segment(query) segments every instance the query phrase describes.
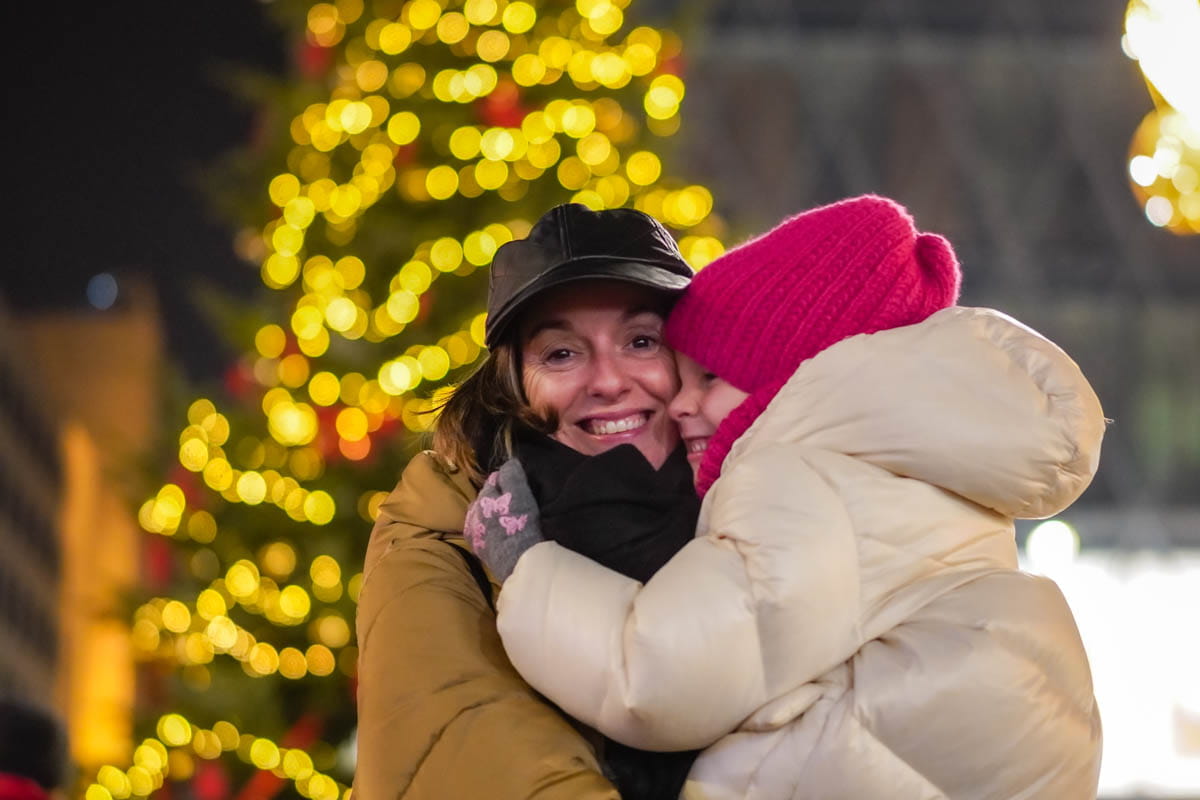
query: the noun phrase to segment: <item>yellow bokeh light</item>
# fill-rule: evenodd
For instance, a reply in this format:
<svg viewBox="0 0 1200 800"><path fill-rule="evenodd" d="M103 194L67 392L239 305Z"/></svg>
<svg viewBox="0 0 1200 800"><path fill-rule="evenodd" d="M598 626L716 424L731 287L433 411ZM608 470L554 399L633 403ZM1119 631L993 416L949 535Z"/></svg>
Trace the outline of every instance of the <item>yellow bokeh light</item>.
<svg viewBox="0 0 1200 800"><path fill-rule="evenodd" d="M529 87L537 84L546 76L546 64L539 56L533 53L525 53L518 57L514 62L511 69L513 80L519 85Z"/></svg>
<svg viewBox="0 0 1200 800"><path fill-rule="evenodd" d="M647 151L641 151L633 154L626 160L625 169L629 179L634 185L645 186L653 184L660 178L662 168L660 160L654 153Z"/></svg>
<svg viewBox="0 0 1200 800"><path fill-rule="evenodd" d="M490 234L480 231L474 231L466 237L463 244L463 254L467 261L477 266L482 266L490 263L498 246Z"/></svg>
<svg viewBox="0 0 1200 800"><path fill-rule="evenodd" d="M241 474L237 482L236 489L239 498L248 505L257 505L265 499L267 490L266 483L262 475L256 471L248 471Z"/></svg>
<svg viewBox="0 0 1200 800"><path fill-rule="evenodd" d="M655 50L644 43L633 43L623 51L623 59L626 63L631 74L637 76L642 76L651 73L657 65L657 56Z"/></svg>
<svg viewBox="0 0 1200 800"><path fill-rule="evenodd" d="M268 324L259 329L255 336L255 347L262 356L269 358L277 358L282 352L286 344L286 335L280 325Z"/></svg>
<svg viewBox="0 0 1200 800"><path fill-rule="evenodd" d="M148 738L133 751L133 763L146 771L157 773L165 767L167 759L167 751L162 742L152 738ZM186 726L188 722L178 715L168 715L172 717L178 717ZM190 738L190 726L187 734ZM186 744L188 740L186 738L182 743Z"/></svg>
<svg viewBox="0 0 1200 800"><path fill-rule="evenodd" d="M463 41L470 29L469 22L463 14L458 12L450 12L441 16L437 23L436 29L439 40L447 44L453 44Z"/></svg>
<svg viewBox="0 0 1200 800"><path fill-rule="evenodd" d="M209 449L207 443L199 439L189 439L180 446L179 457L180 464L190 471L201 472L209 460Z"/></svg>
<svg viewBox="0 0 1200 800"><path fill-rule="evenodd" d="M508 165L502 161L485 159L478 162L475 167L475 177L479 186L485 189L492 190L497 189L504 184L508 177L509 172Z"/></svg>
<svg viewBox="0 0 1200 800"><path fill-rule="evenodd" d="M274 742L264 738L256 738L249 749L250 760L258 769L269 770L276 768L281 760L279 748Z"/></svg>
<svg viewBox="0 0 1200 800"><path fill-rule="evenodd" d="M467 0L464 7L464 12L468 20L475 25L483 25L490 24L498 12L498 6L495 0Z"/></svg>
<svg viewBox="0 0 1200 800"><path fill-rule="evenodd" d="M271 180L268 186L268 194L275 205L282 208L293 199L297 197L300 191L300 181L294 174L285 173L277 176Z"/></svg>
<svg viewBox="0 0 1200 800"><path fill-rule="evenodd" d="M340 391L340 384L336 375L326 370L315 374L309 382L308 391L311 398L316 404L323 406L333 405L337 401Z"/></svg>
<svg viewBox="0 0 1200 800"><path fill-rule="evenodd" d="M564 188L571 190L581 189L591 177L591 171L583 161L577 157L568 157L560 162L557 169L557 176L560 183Z"/></svg>
<svg viewBox="0 0 1200 800"><path fill-rule="evenodd" d="M279 652L279 673L288 679L297 680L307 675L307 663L302 652L295 647L287 647ZM285 770L287 767L287 760L285 756ZM289 751L289 756L297 751Z"/></svg>
<svg viewBox="0 0 1200 800"><path fill-rule="evenodd" d="M181 602L177 600L171 600L164 606L161 613L164 627L175 633L181 633L187 631L191 622L191 614L187 607Z"/></svg>
<svg viewBox="0 0 1200 800"><path fill-rule="evenodd" d="M330 328L340 332L344 332L352 328L357 319L359 311L358 307L353 301L346 297L337 297L328 303L325 310L325 319Z"/></svg>
<svg viewBox="0 0 1200 800"><path fill-rule="evenodd" d="M589 16L587 22L588 26L594 31L602 36L606 36L616 32L624 23L623 13L619 8L609 2L599 12Z"/></svg>
<svg viewBox="0 0 1200 800"><path fill-rule="evenodd" d="M355 72L355 80L361 90L368 92L373 92L378 90L386 83L389 73L387 65L377 59L370 59L359 64Z"/></svg>
<svg viewBox="0 0 1200 800"><path fill-rule="evenodd" d="M303 507L306 518L313 523L319 525L328 524L333 518L336 512L336 508L332 497L324 491L318 490L309 494L305 500Z"/></svg>
<svg viewBox="0 0 1200 800"><path fill-rule="evenodd" d="M238 636L238 630L234 622L226 616L221 615L213 618L205 629L205 633L215 647L221 650L230 650L236 644Z"/></svg>
<svg viewBox="0 0 1200 800"><path fill-rule="evenodd" d="M131 788L128 776L122 771L111 765L105 765L97 772L96 782L109 792L111 797L123 800L130 795ZM93 800L90 791L85 800Z"/></svg>
<svg viewBox="0 0 1200 800"><path fill-rule="evenodd" d="M386 309L389 316L398 323L406 324L416 318L420 308L420 304L416 295L412 292L403 289L391 293L386 304Z"/></svg>
<svg viewBox="0 0 1200 800"><path fill-rule="evenodd" d="M139 766L134 766L129 769L127 773L131 786L131 790L132 794L140 796L147 796L152 793L155 787L155 782L149 771L143 767Z"/></svg>
<svg viewBox="0 0 1200 800"><path fill-rule="evenodd" d="M366 414L359 408L349 407L339 412L336 418L335 427L341 437L345 439L355 441L363 438L368 432L368 422Z"/></svg>
<svg viewBox="0 0 1200 800"><path fill-rule="evenodd" d="M420 121L416 114L408 111L401 111L391 117L387 125L387 135L396 145L406 145L415 140L420 131Z"/></svg>
<svg viewBox="0 0 1200 800"><path fill-rule="evenodd" d="M311 579L316 586L327 588L337 585L341 579L341 567L335 559L327 555L321 555L314 558L309 570Z"/></svg>
<svg viewBox="0 0 1200 800"><path fill-rule="evenodd" d="M127 792L121 795L115 795L106 787L98 783L94 783L89 785L85 792L85 796L84 800L115 800L122 800L130 794ZM128 780L122 772L123 779L127 782Z"/></svg>
<svg viewBox="0 0 1200 800"><path fill-rule="evenodd" d="M504 10L502 18L503 26L510 32L516 34L524 33L532 28L536 21L537 17L535 8L527 2L510 2Z"/></svg>
<svg viewBox="0 0 1200 800"><path fill-rule="evenodd" d="M203 475L206 484L211 488L219 492L228 489L233 483L233 471L227 460L223 458L213 458L204 466Z"/></svg>
<svg viewBox="0 0 1200 800"><path fill-rule="evenodd" d="M449 145L451 153L457 158L464 161L475 158L480 151L481 132L474 126L463 126L455 130L450 136Z"/></svg>
<svg viewBox="0 0 1200 800"><path fill-rule="evenodd" d="M289 585L279 592L279 605L284 614L293 619L304 619L311 610L311 600L308 594L302 587L295 585Z"/></svg>
<svg viewBox="0 0 1200 800"><path fill-rule="evenodd" d="M284 208L283 217L289 225L302 229L310 225L315 215L315 205L310 198L302 196L290 199Z"/></svg>
<svg viewBox="0 0 1200 800"><path fill-rule="evenodd" d="M268 675L274 673L278 668L278 654L273 646L264 642L258 642L251 648L246 660L250 667L260 675Z"/></svg>
<svg viewBox="0 0 1200 800"><path fill-rule="evenodd" d="M194 511L188 520L187 529L188 535L195 541L202 543L210 543L215 539L217 532L217 526L214 518L209 512L202 510Z"/></svg>
<svg viewBox="0 0 1200 800"><path fill-rule="evenodd" d="M190 423L196 425L200 425L208 418L216 413L216 409L212 402L205 398L199 398L190 405L187 414L187 418Z"/></svg>
<svg viewBox="0 0 1200 800"><path fill-rule="evenodd" d="M412 34L408 26L394 21L382 28L379 33L379 49L385 53L391 55L399 54L409 47L412 41Z"/></svg>
<svg viewBox="0 0 1200 800"><path fill-rule="evenodd" d="M186 745L192 740L192 728L188 721L179 714L166 714L159 719L156 728L157 735L168 745L174 747Z"/></svg>
<svg viewBox="0 0 1200 800"><path fill-rule="evenodd" d="M210 621L227 613L228 609L223 596L213 589L206 589L201 592L196 601L197 611L200 617Z"/></svg>
<svg viewBox="0 0 1200 800"><path fill-rule="evenodd" d="M482 313L475 316L471 321L469 325L469 331L472 341L479 347L483 347L485 342L486 317L486 313Z"/></svg>
<svg viewBox="0 0 1200 800"><path fill-rule="evenodd" d="M439 165L429 170L425 179L426 190L432 199L443 200L452 196L458 188L459 181L457 171L452 167L445 165Z"/></svg>
<svg viewBox="0 0 1200 800"><path fill-rule="evenodd" d="M487 30L481 35L476 43L476 52L481 59L488 62L495 62L501 60L508 54L511 44L509 36L502 30Z"/></svg>
<svg viewBox="0 0 1200 800"><path fill-rule="evenodd" d="M493 160L502 160L506 158L512 153L514 146L514 139L512 134L504 128L491 128L482 135L480 143L480 151L485 158Z"/></svg>
<svg viewBox="0 0 1200 800"><path fill-rule="evenodd" d="M606 161L612 153L612 146L610 141L603 133L593 132L579 140L576 145L577 154L582 161L590 166L596 166Z"/></svg>
<svg viewBox="0 0 1200 800"><path fill-rule="evenodd" d="M291 446L306 444L315 438L317 431L317 418L312 408L304 403L282 402L272 407L268 413L268 428L273 437L282 445Z"/></svg>
<svg viewBox="0 0 1200 800"><path fill-rule="evenodd" d="M572 104L563 110L561 118L562 130L570 136L579 139L585 137L594 130L596 122L595 113L589 104Z"/></svg>
<svg viewBox="0 0 1200 800"><path fill-rule="evenodd" d="M253 562L243 559L237 562L228 569L225 578L225 586L234 597L244 599L252 596L258 591L260 578L257 566Z"/></svg>
<svg viewBox="0 0 1200 800"><path fill-rule="evenodd" d="M309 671L318 676L325 676L331 674L336 666L336 661L329 648L321 644L314 644L307 649L306 655Z"/></svg>
<svg viewBox="0 0 1200 800"><path fill-rule="evenodd" d="M296 566L296 552L287 542L277 541L269 544L260 553L259 562L266 571L277 578L283 579L290 575Z"/></svg>
<svg viewBox="0 0 1200 800"><path fill-rule="evenodd" d="M448 272L457 269L463 260L463 252L461 244L455 239L451 237L442 237L435 241L430 250L430 259L432 266L443 272Z"/></svg>
<svg viewBox="0 0 1200 800"><path fill-rule="evenodd" d="M296 256L304 246L304 231L295 226L288 224L284 224L277 227L272 234L272 245L277 254L284 256Z"/></svg>
<svg viewBox="0 0 1200 800"><path fill-rule="evenodd" d="M322 644L335 649L343 647L350 642L351 634L350 629L345 619L336 614L329 614L318 620L316 627L317 636Z"/></svg>
<svg viewBox="0 0 1200 800"><path fill-rule="evenodd" d="M449 370L450 364L449 356L442 347L433 346L422 348L417 358L423 377L427 380L435 381L445 377Z"/></svg>
<svg viewBox="0 0 1200 800"><path fill-rule="evenodd" d="M289 388L297 388L307 382L309 375L310 367L308 359L300 353L293 353L283 358L278 364L277 371L280 381Z"/></svg>

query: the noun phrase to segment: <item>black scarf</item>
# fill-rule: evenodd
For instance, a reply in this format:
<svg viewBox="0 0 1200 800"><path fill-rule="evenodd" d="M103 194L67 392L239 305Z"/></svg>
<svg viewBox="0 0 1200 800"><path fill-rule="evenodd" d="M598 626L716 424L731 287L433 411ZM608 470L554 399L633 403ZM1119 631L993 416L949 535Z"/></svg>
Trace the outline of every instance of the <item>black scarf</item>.
<svg viewBox="0 0 1200 800"><path fill-rule="evenodd" d="M678 447L657 471L633 445L622 445L595 456L586 456L547 436L528 430L519 430L514 438L515 452L523 466L539 508L543 536L631 578L645 582L694 536L699 506L683 444ZM677 800L698 751L662 753L637 750L604 737L603 761L623 800Z"/></svg>

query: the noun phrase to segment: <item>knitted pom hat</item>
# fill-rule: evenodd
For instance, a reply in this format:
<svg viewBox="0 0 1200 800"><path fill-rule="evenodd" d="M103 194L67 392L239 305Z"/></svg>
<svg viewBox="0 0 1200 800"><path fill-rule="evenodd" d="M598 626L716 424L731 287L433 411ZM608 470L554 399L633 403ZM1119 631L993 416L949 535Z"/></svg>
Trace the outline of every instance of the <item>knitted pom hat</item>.
<svg viewBox="0 0 1200 800"><path fill-rule="evenodd" d="M702 496L716 478L730 447L754 422L802 362L845 338L918 323L933 313L956 303L962 274L950 244L939 235L918 232L908 211L889 198L867 195L812 209L788 219L771 231L728 252L701 270L671 313L665 330L668 344L751 396L725 419L711 438L697 476L697 488Z"/></svg>

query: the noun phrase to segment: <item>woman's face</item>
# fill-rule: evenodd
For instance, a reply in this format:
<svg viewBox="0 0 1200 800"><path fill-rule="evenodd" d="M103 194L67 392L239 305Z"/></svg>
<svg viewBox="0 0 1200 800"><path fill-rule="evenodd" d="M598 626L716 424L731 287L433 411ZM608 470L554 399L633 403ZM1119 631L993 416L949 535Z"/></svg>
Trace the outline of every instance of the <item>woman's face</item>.
<svg viewBox="0 0 1200 800"><path fill-rule="evenodd" d="M627 442L636 446L655 469L659 469L679 442L678 432L666 410L679 385L672 353L663 343L659 296L649 289L612 281L587 281L546 291L523 316L520 329L522 380L528 402L538 413L555 412L559 425L552 437L582 454L595 455Z"/></svg>

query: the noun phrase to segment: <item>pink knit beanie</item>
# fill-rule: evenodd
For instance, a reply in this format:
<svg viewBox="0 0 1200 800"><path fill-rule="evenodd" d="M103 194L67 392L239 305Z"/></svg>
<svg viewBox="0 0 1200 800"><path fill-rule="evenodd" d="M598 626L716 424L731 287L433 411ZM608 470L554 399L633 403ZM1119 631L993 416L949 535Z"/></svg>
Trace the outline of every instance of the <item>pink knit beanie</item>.
<svg viewBox="0 0 1200 800"><path fill-rule="evenodd" d="M918 323L933 313L956 303L962 274L950 244L938 234L918 233L907 210L889 198L867 195L812 209L788 219L771 231L729 251L700 271L671 313L665 330L668 344L751 396L727 417L710 440L697 477L697 488L702 496L718 475L730 447L754 422L802 362L845 338Z"/></svg>

